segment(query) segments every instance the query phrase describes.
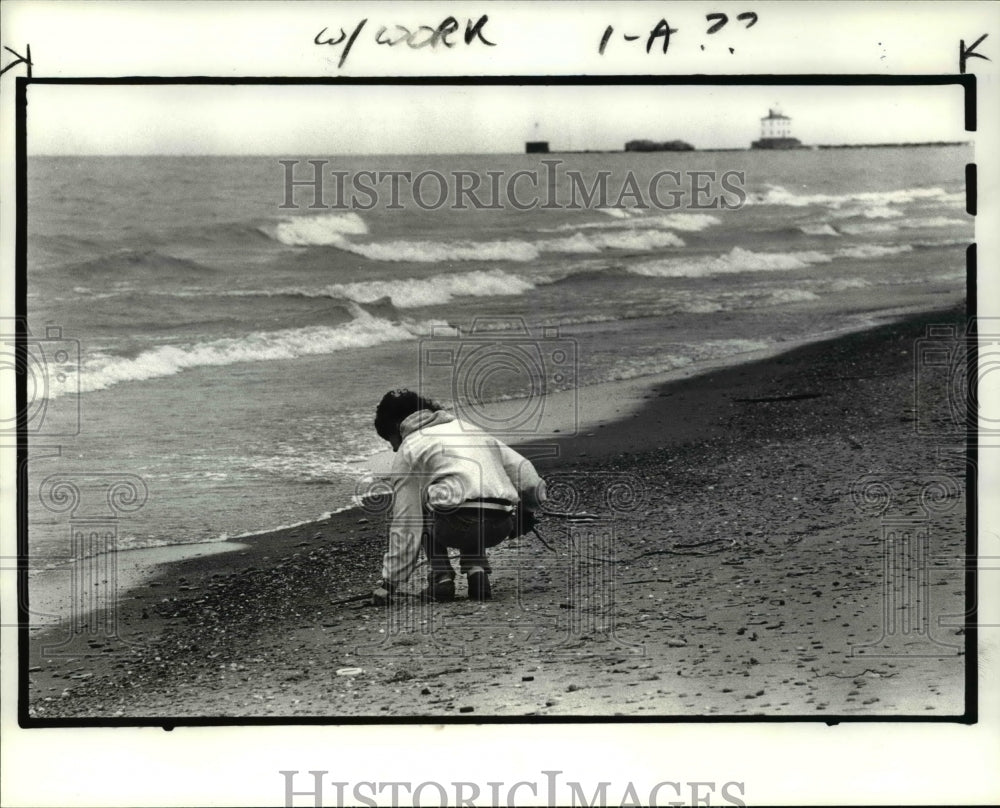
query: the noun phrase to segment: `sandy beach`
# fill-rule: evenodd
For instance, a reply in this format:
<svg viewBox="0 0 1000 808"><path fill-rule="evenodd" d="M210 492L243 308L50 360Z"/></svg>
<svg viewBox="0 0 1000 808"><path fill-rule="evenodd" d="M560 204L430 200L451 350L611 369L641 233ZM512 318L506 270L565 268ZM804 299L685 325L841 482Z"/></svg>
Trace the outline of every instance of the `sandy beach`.
<svg viewBox="0 0 1000 808"><path fill-rule="evenodd" d="M465 600L462 582L456 603L425 606L409 601L384 609L332 601L368 591L376 581L386 538L385 513L352 509L314 523L240 539L237 548L159 566L155 575L123 590L117 613L117 637L83 635L55 653L65 630L55 627L31 632L26 721L36 725L77 721L183 723L197 718L264 717L359 720L431 717L470 721L494 718L617 716L641 719L661 717L958 717L965 711L964 580L966 500L964 454L940 450L941 441L917 433L918 419L947 420L947 379L923 375L914 399L914 346L930 324L964 325L963 307L905 317L901 321L645 389L640 401L607 407L576 436L545 442L556 449L525 448L550 482L552 497L538 524L553 552L532 536L507 542L492 552L494 600L483 605ZM938 478L947 481L928 496L924 484ZM893 556L903 544L924 547Z"/></svg>

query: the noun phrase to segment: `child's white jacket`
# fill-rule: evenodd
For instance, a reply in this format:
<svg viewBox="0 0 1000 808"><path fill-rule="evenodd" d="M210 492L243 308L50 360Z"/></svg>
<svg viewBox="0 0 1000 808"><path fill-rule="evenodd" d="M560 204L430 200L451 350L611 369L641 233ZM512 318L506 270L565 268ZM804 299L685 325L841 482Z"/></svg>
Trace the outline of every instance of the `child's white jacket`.
<svg viewBox="0 0 1000 808"><path fill-rule="evenodd" d="M402 443L393 462L391 480L394 494L392 522L388 550L383 559L382 578L396 586L406 582L417 564L426 511L450 511L465 502L484 498L507 500L514 506L523 500L525 508L536 510L545 500L545 485L530 461L490 434L444 411L421 410L407 417L400 425Z"/></svg>

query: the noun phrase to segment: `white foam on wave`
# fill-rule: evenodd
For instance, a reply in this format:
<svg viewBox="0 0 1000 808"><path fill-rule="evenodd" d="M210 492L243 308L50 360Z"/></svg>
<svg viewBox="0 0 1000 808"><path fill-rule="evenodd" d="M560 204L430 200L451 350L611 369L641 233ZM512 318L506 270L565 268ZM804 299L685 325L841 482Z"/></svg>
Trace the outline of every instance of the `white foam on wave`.
<svg viewBox="0 0 1000 808"><path fill-rule="evenodd" d="M817 224L806 224L799 227L800 231L807 235L840 236L841 234L829 224L823 223Z"/></svg>
<svg viewBox="0 0 1000 808"><path fill-rule="evenodd" d="M82 365L78 379L68 377L62 388L51 391L54 396L76 391L87 392L105 389L119 383L171 376L190 368L231 365L242 362L284 360L305 356L332 353L345 349L369 347L387 342L411 340L429 332L434 323L393 323L371 315L355 305L352 310L355 320L335 327L316 326L267 332L257 332L237 338L224 338L188 345L167 345L143 352L133 358L99 354L89 359Z"/></svg>
<svg viewBox="0 0 1000 808"><path fill-rule="evenodd" d="M712 226L720 224L721 220L717 217L709 214L675 213L650 217L644 220L648 225L687 232L699 232Z"/></svg>
<svg viewBox="0 0 1000 808"><path fill-rule="evenodd" d="M798 194L778 185L767 185L765 191L747 194L746 205L774 205L794 207L821 206L837 209L849 204L868 206L868 210L875 211L886 210L888 205L903 205L918 201L932 201L946 203L953 203L956 196L939 187L923 188L909 188L886 191L878 191L837 194L818 193L812 194ZM871 218L878 218L880 213L875 213ZM893 215L899 212L893 211Z"/></svg>
<svg viewBox="0 0 1000 808"><path fill-rule="evenodd" d="M537 259L540 251L534 244L521 240L486 241L482 242L464 241L443 242L422 240L416 241L404 240L358 244L342 238L337 242L331 242L331 246L374 260L390 262L436 263L447 261L504 261L525 262Z"/></svg>
<svg viewBox="0 0 1000 808"><path fill-rule="evenodd" d="M771 341L763 339L729 338L727 339L707 340L703 342L691 344L685 347L699 360L714 359L767 349L773 345Z"/></svg>
<svg viewBox="0 0 1000 808"><path fill-rule="evenodd" d="M368 233L367 225L357 213L349 212L336 214L332 213L310 216L291 217L275 225L272 232L265 228L260 228L265 234L288 246L327 246L339 244L345 235L363 235Z"/></svg>
<svg viewBox="0 0 1000 808"><path fill-rule="evenodd" d="M373 446L370 452L358 453L334 453L329 446L307 451L298 446L294 451L270 456L254 458L254 469L256 473L265 472L282 478L303 482L341 482L346 478L357 477L359 464L365 462L373 455L382 450L383 446Z"/></svg>
<svg viewBox="0 0 1000 808"><path fill-rule="evenodd" d="M596 208L599 212L612 218L619 219L628 219L633 218L634 212L623 208L606 208L601 207Z"/></svg>
<svg viewBox="0 0 1000 808"><path fill-rule="evenodd" d="M930 217L919 217L908 219L898 224L902 227L909 229L939 228L944 227L966 227L971 228L972 224L971 220L966 220L942 216L934 216Z"/></svg>
<svg viewBox="0 0 1000 808"><path fill-rule="evenodd" d="M680 310L687 313L698 314L710 314L728 310L727 306L720 300L714 299L703 299L701 300L695 300L681 305Z"/></svg>
<svg viewBox="0 0 1000 808"><path fill-rule="evenodd" d="M694 360L690 357L682 354L665 354L652 359L640 359L630 358L618 360L604 378L608 381L620 381L668 372L692 364Z"/></svg>
<svg viewBox="0 0 1000 808"><path fill-rule="evenodd" d="M627 268L630 273L650 277L703 277L722 274L767 271L783 271L803 269L816 264L829 263L837 259L868 259L888 256L911 251L911 245L856 245L831 252L813 251L802 251L783 253L760 253L738 247L720 256L701 256L693 258L668 258L640 263Z"/></svg>
<svg viewBox="0 0 1000 808"><path fill-rule="evenodd" d="M592 234L588 237L603 248L608 248L622 250L650 250L665 247L682 247L686 244L680 237L670 231L652 230L637 230L633 231L604 232Z"/></svg>
<svg viewBox="0 0 1000 808"><path fill-rule="evenodd" d="M293 217L261 230L284 245L297 247L321 246L331 247L373 260L385 262L436 263L454 261L494 261L527 262L538 259L542 252L593 254L605 249L642 250L684 246L684 240L668 230L697 231L720 222L716 217L705 214L674 214L646 217L617 208L599 209L613 219L608 222L594 222L543 229L538 232L573 232L569 237L533 241L522 239L476 241L468 240L441 241L426 239L417 240L357 241L348 237L369 235L369 230L363 219L355 213ZM597 228L603 231L609 227L614 230L624 226L628 232L603 232L584 234L581 229Z"/></svg>
<svg viewBox="0 0 1000 808"><path fill-rule="evenodd" d="M545 250L549 252L592 254L600 252L601 248L599 243L580 232L576 232L571 236L560 238L546 239L537 243Z"/></svg>
<svg viewBox="0 0 1000 808"><path fill-rule="evenodd" d="M949 205L965 207L967 200L967 196L965 191L960 191L958 192L946 193L939 199L935 200Z"/></svg>
<svg viewBox="0 0 1000 808"><path fill-rule="evenodd" d="M845 291L863 288L868 288L872 286L872 282L862 278L841 278L839 279L834 279L828 282L827 288L833 291Z"/></svg>
<svg viewBox="0 0 1000 808"><path fill-rule="evenodd" d="M121 297L131 293L131 289L120 289L115 291L103 292L96 292L89 287L77 286L72 289L74 296L85 296L90 300L100 300ZM48 301L60 301L73 298L47 296Z"/></svg>
<svg viewBox="0 0 1000 808"><path fill-rule="evenodd" d="M913 246L926 249L937 248L943 248L959 246L967 247L972 239L960 239L950 238L948 239L939 239L928 241L919 241L913 242Z"/></svg>
<svg viewBox="0 0 1000 808"><path fill-rule="evenodd" d="M722 222L719 218L710 214L682 213L671 213L658 215L638 217L619 218L608 221L565 223L553 228L540 228L540 232L559 232L585 230L621 230L666 229L684 232L699 232Z"/></svg>
<svg viewBox="0 0 1000 808"><path fill-rule="evenodd" d="M819 300L820 296L813 292L806 289L799 289L789 288L787 289L778 289L771 292L766 299L767 304L772 305L778 305L786 303L808 302L812 301Z"/></svg>
<svg viewBox="0 0 1000 808"><path fill-rule="evenodd" d="M894 245L886 245L864 244L838 249L835 254L835 258L864 259L868 259L884 257L906 253L912 251L912 246L908 244Z"/></svg>
<svg viewBox="0 0 1000 808"><path fill-rule="evenodd" d="M371 303L388 296L396 308L409 308L444 304L457 297L517 296L535 288L536 284L522 277L498 270L435 275L427 278L411 278L391 280L365 281L330 285L313 294L347 299L359 303Z"/></svg>
<svg viewBox="0 0 1000 808"><path fill-rule="evenodd" d="M840 226L840 231L845 234L850 235L864 235L893 232L897 232L899 228L898 225L881 222L863 222L865 223L844 224Z"/></svg>
<svg viewBox="0 0 1000 808"><path fill-rule="evenodd" d="M631 229L627 231L576 233L565 238L543 239L537 241L513 240L476 242L470 241L441 242L435 241L399 241L356 243L344 239L329 245L374 260L393 262L436 263L450 261L499 261L526 262L538 259L541 253L563 253L594 254L606 249L629 250L651 250L664 247L684 247L684 241L674 233L652 229Z"/></svg>
<svg viewBox="0 0 1000 808"><path fill-rule="evenodd" d="M670 346L670 353L644 358L628 357L619 359L606 375L606 380L622 380L663 373L691 365L696 362L717 360L746 353L769 349L773 344L767 340L733 339L708 340L700 343L681 343Z"/></svg>
<svg viewBox="0 0 1000 808"><path fill-rule="evenodd" d="M639 229L594 232L588 234L578 233L565 239L551 239L538 242L539 247L545 252L563 252L596 253L604 249L627 250L650 250L666 247L682 247L686 244L678 235L668 231Z"/></svg>
<svg viewBox="0 0 1000 808"><path fill-rule="evenodd" d="M821 299L819 295L812 291L801 287L789 288L775 288L752 286L739 291L718 290L712 291L690 292L686 294L673 293L668 302L672 304L677 304L680 311L695 314L708 314L726 311L738 311L814 301Z"/></svg>
<svg viewBox="0 0 1000 808"><path fill-rule="evenodd" d="M860 215L867 219L885 219L900 218L904 215L901 211L884 206L878 206L874 207L861 209Z"/></svg>
<svg viewBox="0 0 1000 808"><path fill-rule="evenodd" d="M971 220L942 215L907 217L901 211L886 207L858 209L853 208L832 212L832 216L837 219L860 218L872 220L901 219L893 224L883 221L857 222L837 225L841 232L852 234L891 232L901 228L910 229L949 227L971 227Z"/></svg>
<svg viewBox="0 0 1000 808"><path fill-rule="evenodd" d="M628 267L628 271L634 274L650 277L701 277L713 275L746 272L802 269L814 263L828 262L833 259L821 252L807 251L788 253L758 253L736 246L729 253L718 256L703 256L691 258L672 258L646 262Z"/></svg>

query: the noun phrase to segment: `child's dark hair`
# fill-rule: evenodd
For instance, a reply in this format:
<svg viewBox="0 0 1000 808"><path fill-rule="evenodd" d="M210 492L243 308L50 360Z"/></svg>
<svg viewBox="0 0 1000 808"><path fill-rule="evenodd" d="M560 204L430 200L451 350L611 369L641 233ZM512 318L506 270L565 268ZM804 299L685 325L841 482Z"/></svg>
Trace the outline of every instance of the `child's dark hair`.
<svg viewBox="0 0 1000 808"><path fill-rule="evenodd" d="M405 418L420 410L439 411L444 408L432 400L407 389L392 390L385 394L377 406L374 422L375 429L379 436L386 440Z"/></svg>

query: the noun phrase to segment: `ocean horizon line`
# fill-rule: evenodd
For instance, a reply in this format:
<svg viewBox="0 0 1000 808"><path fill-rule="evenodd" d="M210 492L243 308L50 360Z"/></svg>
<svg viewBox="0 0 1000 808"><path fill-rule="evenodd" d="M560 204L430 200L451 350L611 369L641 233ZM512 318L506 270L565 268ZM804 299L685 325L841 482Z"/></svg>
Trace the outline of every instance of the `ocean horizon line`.
<svg viewBox="0 0 1000 808"><path fill-rule="evenodd" d="M376 157L519 156L543 158L547 155L574 154L618 154L625 155L669 153L762 152L792 152L836 149L942 147L973 146L973 140L958 141L912 141L885 143L872 142L821 144L803 144L799 148L779 149L756 149L750 146L696 146L690 150L675 150L669 149L642 151L611 148L569 149L552 148L547 152L528 154L524 150L417 152L337 152L323 153L328 157ZM255 157L284 158L293 152L187 152L71 153L33 153L29 149L28 158L248 158ZM321 154L310 150L309 154Z"/></svg>

